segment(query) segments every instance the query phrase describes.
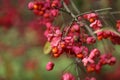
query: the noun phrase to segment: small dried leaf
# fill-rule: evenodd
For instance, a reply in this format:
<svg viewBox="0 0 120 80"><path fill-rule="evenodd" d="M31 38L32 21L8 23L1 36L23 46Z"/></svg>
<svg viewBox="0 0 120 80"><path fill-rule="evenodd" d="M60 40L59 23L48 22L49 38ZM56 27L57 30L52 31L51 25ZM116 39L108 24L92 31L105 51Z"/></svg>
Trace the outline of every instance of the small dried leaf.
<svg viewBox="0 0 120 80"><path fill-rule="evenodd" d="M43 50L44 54L49 54L51 50L51 47L49 42L46 42L44 47Z"/></svg>

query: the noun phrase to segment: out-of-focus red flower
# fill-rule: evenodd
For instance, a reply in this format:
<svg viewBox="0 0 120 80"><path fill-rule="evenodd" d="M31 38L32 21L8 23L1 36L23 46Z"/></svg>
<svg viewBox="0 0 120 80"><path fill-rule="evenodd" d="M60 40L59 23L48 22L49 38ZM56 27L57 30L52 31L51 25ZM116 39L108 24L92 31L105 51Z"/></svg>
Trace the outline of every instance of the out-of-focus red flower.
<svg viewBox="0 0 120 80"><path fill-rule="evenodd" d="M110 72L106 74L106 80L120 80L120 66L118 66L114 72Z"/></svg>
<svg viewBox="0 0 120 80"><path fill-rule="evenodd" d="M19 57L23 55L23 53L24 55L27 48L25 45L21 45L15 48L11 48L12 50L11 51L13 56L15 57Z"/></svg>
<svg viewBox="0 0 120 80"><path fill-rule="evenodd" d="M30 70L28 71L35 70L37 67L37 63L38 65L37 60L27 60L24 65L26 70Z"/></svg>

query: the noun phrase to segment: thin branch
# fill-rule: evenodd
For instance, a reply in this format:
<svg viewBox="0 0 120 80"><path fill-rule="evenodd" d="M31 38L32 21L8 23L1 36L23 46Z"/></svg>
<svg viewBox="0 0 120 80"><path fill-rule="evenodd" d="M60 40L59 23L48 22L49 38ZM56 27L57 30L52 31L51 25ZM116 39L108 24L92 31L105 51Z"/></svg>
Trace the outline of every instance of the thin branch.
<svg viewBox="0 0 120 80"><path fill-rule="evenodd" d="M113 12L109 12L112 14L120 14L120 11L115 11Z"/></svg>
<svg viewBox="0 0 120 80"><path fill-rule="evenodd" d="M71 16L75 19L76 19L76 17L73 13L72 14L70 10L64 1L63 0L63 5L67 12L70 13Z"/></svg>
<svg viewBox="0 0 120 80"><path fill-rule="evenodd" d="M79 68L82 72L86 73L85 68L84 68L82 63L81 60L81 59L76 58L76 60L78 64Z"/></svg>
<svg viewBox="0 0 120 80"><path fill-rule="evenodd" d="M79 15L80 12L73 1L74 0L70 0L72 6Z"/></svg>
<svg viewBox="0 0 120 80"><path fill-rule="evenodd" d="M65 10L65 9L54 7L54 8L59 10L70 15L71 13Z"/></svg>
<svg viewBox="0 0 120 80"><path fill-rule="evenodd" d="M94 10L95 13L96 12L100 12L110 10L113 8L105 8L103 9ZM92 12L93 12L94 11L89 11L89 12L80 13L78 16L91 13Z"/></svg>
<svg viewBox="0 0 120 80"><path fill-rule="evenodd" d="M74 61L70 63L62 72L66 72L64 71L67 70L74 62Z"/></svg>
<svg viewBox="0 0 120 80"><path fill-rule="evenodd" d="M70 23L68 29L66 31L65 35L63 36L65 36L69 33L70 29L71 28L74 21L70 21L72 22Z"/></svg>
<svg viewBox="0 0 120 80"><path fill-rule="evenodd" d="M107 10L111 10L113 8L105 8L101 9L95 10L97 12L106 11Z"/></svg>
<svg viewBox="0 0 120 80"><path fill-rule="evenodd" d="M75 58L76 67L77 79L78 80L80 80L80 75L79 69L78 65L79 67L77 60Z"/></svg>

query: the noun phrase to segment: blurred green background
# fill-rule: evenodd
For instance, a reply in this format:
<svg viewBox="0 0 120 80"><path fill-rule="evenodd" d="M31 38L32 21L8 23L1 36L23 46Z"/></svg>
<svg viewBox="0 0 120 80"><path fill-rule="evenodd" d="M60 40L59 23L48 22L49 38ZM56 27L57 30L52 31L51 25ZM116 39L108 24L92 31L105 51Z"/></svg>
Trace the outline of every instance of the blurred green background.
<svg viewBox="0 0 120 80"><path fill-rule="evenodd" d="M45 55L43 51L43 48L46 41L46 39L44 35L44 30L45 30L44 26L39 26L36 19L39 17L37 16L36 16L31 12L33 11L28 10L27 5L31 0L0 0L0 80L60 80L60 78L64 69L72 62L72 60L64 55L57 59L53 59L50 55ZM80 11L83 12L89 11L92 9L97 9L102 8L111 7L114 9L111 11L116 11L120 10L120 0L73 0L77 6ZM111 67L106 66L103 68L103 72L97 76L100 80L105 80L104 78L99 78L101 77L106 76L107 73L114 72L120 65L119 66L120 56L120 50L119 52L120 46L116 45L114 47L116 51L114 54L114 57L115 55L117 59L117 63L115 66ZM50 72L46 71L45 66L48 61L53 61L55 64L55 68L51 71ZM65 71L69 71L76 75L75 68L75 67L76 66L72 65ZM101 42L97 44L101 50L105 47L104 46ZM115 18L117 19L119 15L119 14L113 16L117 17Z"/></svg>

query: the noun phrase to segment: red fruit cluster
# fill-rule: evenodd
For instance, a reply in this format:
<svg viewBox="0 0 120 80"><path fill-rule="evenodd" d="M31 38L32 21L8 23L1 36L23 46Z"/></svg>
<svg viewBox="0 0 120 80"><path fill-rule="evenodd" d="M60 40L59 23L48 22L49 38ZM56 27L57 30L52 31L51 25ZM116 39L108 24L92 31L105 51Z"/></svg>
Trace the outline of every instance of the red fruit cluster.
<svg viewBox="0 0 120 80"><path fill-rule="evenodd" d="M51 52L52 56L57 57L59 57L61 54L66 53L66 55L76 58L82 62L88 72L95 72L93 71L99 72L101 69L103 65L111 65L115 63L116 61L115 57L109 54L101 54L101 52L96 48L89 48L89 46L93 45L98 40L106 39L110 39L114 44L120 44L120 36L115 33L112 31L107 30L103 31L101 31L103 25L101 19L100 21L99 16L97 13L93 13L85 14L82 16L75 16L75 19L72 14L73 13L69 14L70 13L67 9L65 10L69 12L67 13L72 16L74 19L70 25L68 26L67 24L61 31L60 26L58 26L54 25L53 22L55 17L58 16L58 11L61 10L61 5L60 1L62 0L44 0L46 1L40 0L42 1L37 2L39 1L30 2L28 6L35 14L40 15L40 23L41 23L46 26L45 37L46 35L47 39L50 43L51 49L52 47ZM74 78L71 74L67 73L63 76L62 80L74 80ZM53 69L54 65L52 62L49 62L46 66L46 68L48 71ZM95 80L95 78L89 78L85 80ZM100 31L96 34L91 31ZM63 6L65 7L64 4ZM87 28L86 26L87 24ZM117 26L119 26L118 24ZM88 29L88 33L87 31Z"/></svg>
<svg viewBox="0 0 120 80"><path fill-rule="evenodd" d="M83 44L90 45L94 44L96 41L96 39L94 37L90 36L83 30L83 26L77 25L79 24L73 23L75 24L72 24L70 29L66 28L62 31L67 32L67 33L68 34L64 35L65 33L63 34L59 28L60 27L55 27L49 24L49 25L46 31L46 37L47 37L49 42L50 42L52 49L52 54L54 57L58 57L65 52L67 55L71 55L80 59L81 59L83 64L86 68L88 72L92 72L94 71L99 72L101 69L103 65L110 64L114 64L116 62L115 58L111 56L112 57L105 57L106 61L107 62L104 62L105 60L103 60L102 56L104 55L101 55L99 50L97 48L93 49L90 51L89 52L89 48L85 46L83 46ZM107 33L105 34L104 34L103 38L107 38L111 36L113 36L113 32L109 31L104 31ZM97 35L98 38L100 36L100 32L98 32ZM81 31L82 29L82 33L81 35ZM106 35L110 34L109 35L109 36Z"/></svg>
<svg viewBox="0 0 120 80"><path fill-rule="evenodd" d="M50 43L52 48L52 52L54 57L59 57L62 53L66 52L68 56L69 55L73 55L79 58L82 58L83 56L83 54L88 54L88 48L84 46L82 46L82 44L86 44L90 45L95 43L96 41L96 39L94 37L90 36L84 31L83 26L81 26L76 23L74 23L72 24L70 29L68 28L64 28L63 32L61 31L59 27L56 27L49 23L48 25L47 23L47 29L45 33L45 35L48 39L48 40Z"/></svg>
<svg viewBox="0 0 120 80"><path fill-rule="evenodd" d="M102 54L101 56L99 50L95 49L94 50L93 49L89 55L90 56L85 58L81 61L85 64L83 65L86 66L87 72L95 72L93 71L98 72L101 70L102 66L107 65L111 65L115 64L116 60L116 58L112 56L113 55L106 53L108 54Z"/></svg>
<svg viewBox="0 0 120 80"><path fill-rule="evenodd" d="M83 25L81 26L74 22L69 29L69 26L68 28L64 28L63 32L57 27L55 27L51 25L50 24L46 31L46 35L48 39L48 40L51 44L52 50L52 55L55 57L59 57L61 54L66 53L67 55L71 55L80 59L81 59L83 64L86 68L87 72L95 72L93 71L99 72L101 70L102 66L107 64L111 65L109 64L113 64L117 61L116 60L115 58L111 56L112 57L103 57L105 58L101 57L105 55L102 55L101 55L99 50L97 48L93 49L90 51L89 52L89 48L85 46L83 46L83 44L90 45L94 44L98 38L98 40L107 39L107 38L110 39L113 43L115 39L116 40L115 36L116 37L120 37L118 35L111 31L105 30L107 31L103 31L97 32L97 39L93 37L86 33L83 27L85 26ZM65 33L66 35L64 35ZM118 41L117 43L119 43ZM106 55L108 54L104 54ZM66 33L67 31L67 34Z"/></svg>
<svg viewBox="0 0 120 80"><path fill-rule="evenodd" d="M102 26L102 25L101 21L96 13L90 13L88 14L84 14L86 15L82 16L90 22L90 26L93 30L97 30L101 28Z"/></svg>
<svg viewBox="0 0 120 80"><path fill-rule="evenodd" d="M110 41L114 44L118 44L119 46L120 42L120 36L116 33L112 31L106 30L105 31L101 31L97 33L97 36L98 40L107 39L112 40Z"/></svg>
<svg viewBox="0 0 120 80"><path fill-rule="evenodd" d="M54 17L58 15L58 10L55 8L60 8L61 7L60 0L43 0L39 1L29 2L28 7L29 9L33 11L36 15L43 16L45 18Z"/></svg>

